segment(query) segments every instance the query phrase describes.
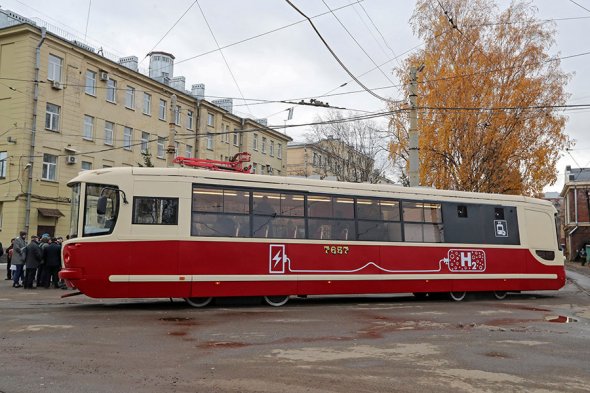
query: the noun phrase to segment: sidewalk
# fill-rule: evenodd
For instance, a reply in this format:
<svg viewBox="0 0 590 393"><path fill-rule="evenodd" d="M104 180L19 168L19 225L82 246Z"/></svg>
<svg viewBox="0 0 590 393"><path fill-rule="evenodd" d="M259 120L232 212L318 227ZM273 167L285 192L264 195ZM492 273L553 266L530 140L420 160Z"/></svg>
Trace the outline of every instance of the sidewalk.
<svg viewBox="0 0 590 393"><path fill-rule="evenodd" d="M567 279L573 282L578 288L582 290L586 293L590 295L590 266L587 264L583 267L580 262L566 262L565 266L566 270L566 275Z"/></svg>

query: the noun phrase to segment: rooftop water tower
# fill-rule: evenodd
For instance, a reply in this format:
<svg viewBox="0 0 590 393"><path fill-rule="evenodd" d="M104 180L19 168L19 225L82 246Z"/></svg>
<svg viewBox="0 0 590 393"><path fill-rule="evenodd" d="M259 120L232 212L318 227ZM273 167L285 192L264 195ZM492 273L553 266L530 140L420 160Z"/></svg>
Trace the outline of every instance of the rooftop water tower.
<svg viewBox="0 0 590 393"><path fill-rule="evenodd" d="M166 52L154 51L147 54L150 56L149 73L149 77L163 83L169 82L173 77L174 59L176 58L171 54Z"/></svg>

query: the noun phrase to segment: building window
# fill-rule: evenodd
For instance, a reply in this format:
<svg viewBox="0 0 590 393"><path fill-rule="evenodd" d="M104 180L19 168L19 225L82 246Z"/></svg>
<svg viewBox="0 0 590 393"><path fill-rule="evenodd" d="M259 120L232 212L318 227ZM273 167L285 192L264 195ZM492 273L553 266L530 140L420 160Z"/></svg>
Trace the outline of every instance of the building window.
<svg viewBox="0 0 590 393"><path fill-rule="evenodd" d="M210 113L208 113L207 120L207 125L213 127L214 125L214 114Z"/></svg>
<svg viewBox="0 0 590 393"><path fill-rule="evenodd" d="M59 131L59 127L60 107L50 103L46 103L46 117L45 128L52 131Z"/></svg>
<svg viewBox="0 0 590 393"><path fill-rule="evenodd" d="M162 99L160 99L159 102L159 119L162 120L166 120L166 101Z"/></svg>
<svg viewBox="0 0 590 393"><path fill-rule="evenodd" d="M94 138L94 117L88 115L84 115L84 122L83 139L89 140L93 140Z"/></svg>
<svg viewBox="0 0 590 393"><path fill-rule="evenodd" d="M116 103L116 91L117 83L116 81L112 79L108 79L106 85L107 83L106 96L106 100L109 102Z"/></svg>
<svg viewBox="0 0 590 393"><path fill-rule="evenodd" d="M180 106L176 106L175 113L175 125L180 126L181 122L181 110Z"/></svg>
<svg viewBox="0 0 590 393"><path fill-rule="evenodd" d="M132 135L133 129L129 127L124 127L123 144L123 148L126 150L131 150L132 139Z"/></svg>
<svg viewBox="0 0 590 393"><path fill-rule="evenodd" d="M180 149L180 142L176 141L174 143L175 149L174 154L174 158L178 157Z"/></svg>
<svg viewBox="0 0 590 393"><path fill-rule="evenodd" d="M114 131L114 123L107 121L105 121L104 136L104 144L112 146L113 145Z"/></svg>
<svg viewBox="0 0 590 393"><path fill-rule="evenodd" d="M207 149L212 150L213 148L213 134L211 133L207 133L207 137L206 146Z"/></svg>
<svg viewBox="0 0 590 393"><path fill-rule="evenodd" d="M186 145L185 152L185 157L190 158L192 158L192 146L188 145Z"/></svg>
<svg viewBox="0 0 590 393"><path fill-rule="evenodd" d="M258 136L259 135L255 134L253 136L253 150L258 151Z"/></svg>
<svg viewBox="0 0 590 393"><path fill-rule="evenodd" d="M63 59L49 53L48 71L48 75L47 80L59 82L61 81L61 74L63 63Z"/></svg>
<svg viewBox="0 0 590 393"><path fill-rule="evenodd" d="M164 158L164 152L165 138L159 137L158 136L157 145L157 157L160 158Z"/></svg>
<svg viewBox="0 0 590 393"><path fill-rule="evenodd" d="M264 136L262 139L262 144L261 149L262 153L266 153L266 139Z"/></svg>
<svg viewBox="0 0 590 393"><path fill-rule="evenodd" d="M144 96L143 105L143 113L147 115L151 115L151 95L147 93L144 92L143 98Z"/></svg>
<svg viewBox="0 0 590 393"><path fill-rule="evenodd" d="M225 142L225 143L229 144L230 136L229 137L230 132L229 129L229 125L225 125L225 131L222 136L222 140L226 141Z"/></svg>
<svg viewBox="0 0 590 393"><path fill-rule="evenodd" d="M57 160L57 156L49 154L43 154L42 180L46 180L55 181L57 177L56 176Z"/></svg>
<svg viewBox="0 0 590 393"><path fill-rule="evenodd" d="M192 129L193 127L193 112L189 110L187 112L187 129Z"/></svg>
<svg viewBox="0 0 590 393"><path fill-rule="evenodd" d="M257 173L257 163L253 163L252 168L252 173L255 174Z"/></svg>
<svg viewBox="0 0 590 393"><path fill-rule="evenodd" d="M81 163L81 170L91 170L92 168L92 164L91 162L83 161Z"/></svg>
<svg viewBox="0 0 590 393"><path fill-rule="evenodd" d="M7 173L7 152L5 151L1 151L0 154L0 178L5 178Z"/></svg>
<svg viewBox="0 0 590 393"><path fill-rule="evenodd" d="M132 86L127 86L125 100L125 104L126 108L133 109L134 109L135 101L135 88L131 87Z"/></svg>
<svg viewBox="0 0 590 393"><path fill-rule="evenodd" d="M146 153L148 152L148 148L149 138L150 134L147 132L142 132L141 135L141 146L140 144L141 149L141 153Z"/></svg>
<svg viewBox="0 0 590 393"><path fill-rule="evenodd" d="M277 144L277 157L278 159L282 159L282 144L278 143L280 144Z"/></svg>
<svg viewBox="0 0 590 393"><path fill-rule="evenodd" d="M239 140L238 138L238 134L235 129L233 135L233 145L235 146L239 146L238 144Z"/></svg>
<svg viewBox="0 0 590 393"><path fill-rule="evenodd" d="M274 156L274 141L270 141L269 154L270 156Z"/></svg>
<svg viewBox="0 0 590 393"><path fill-rule="evenodd" d="M313 158L312 165L315 166L321 166L321 156L314 152L313 154Z"/></svg>
<svg viewBox="0 0 590 393"><path fill-rule="evenodd" d="M96 72L91 71L87 69L86 73L85 92L90 95L95 96L96 96Z"/></svg>

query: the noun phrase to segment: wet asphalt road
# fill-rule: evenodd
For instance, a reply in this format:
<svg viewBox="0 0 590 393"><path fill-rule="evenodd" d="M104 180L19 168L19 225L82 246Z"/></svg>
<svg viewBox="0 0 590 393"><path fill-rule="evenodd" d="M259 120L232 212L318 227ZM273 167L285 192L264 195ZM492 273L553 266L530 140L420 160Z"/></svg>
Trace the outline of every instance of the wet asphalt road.
<svg viewBox="0 0 590 393"><path fill-rule="evenodd" d="M11 288L9 281L0 281L0 392L368 392L590 392L590 268L570 265L567 286L559 291L513 294L501 302L481 295L459 304L443 300L417 300L410 295L293 299L285 307L273 308L258 304L256 299L239 300L229 299L204 309L192 309L179 300L98 300L80 296L62 299L63 290L25 290Z"/></svg>

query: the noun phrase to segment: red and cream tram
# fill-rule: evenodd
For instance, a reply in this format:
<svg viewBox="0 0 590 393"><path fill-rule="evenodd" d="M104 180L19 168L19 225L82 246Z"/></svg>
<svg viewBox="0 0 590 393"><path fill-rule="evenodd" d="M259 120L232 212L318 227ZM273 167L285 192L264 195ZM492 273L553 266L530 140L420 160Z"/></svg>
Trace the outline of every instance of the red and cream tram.
<svg viewBox="0 0 590 393"><path fill-rule="evenodd" d="M184 298L192 306L205 306L215 297L262 296L269 305L281 306L293 295L404 293L425 294L447 292L455 300L462 300L467 292L490 292L502 299L508 291L559 290L565 283L564 257L557 245L553 206L549 202L526 197L436 190L388 185L360 184L201 170L190 168L156 168L126 167L84 171L68 183L72 190L71 238L63 247L64 267L59 275L82 293L94 298Z"/></svg>

